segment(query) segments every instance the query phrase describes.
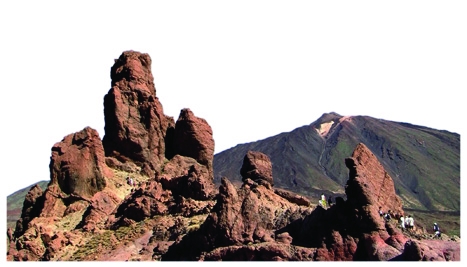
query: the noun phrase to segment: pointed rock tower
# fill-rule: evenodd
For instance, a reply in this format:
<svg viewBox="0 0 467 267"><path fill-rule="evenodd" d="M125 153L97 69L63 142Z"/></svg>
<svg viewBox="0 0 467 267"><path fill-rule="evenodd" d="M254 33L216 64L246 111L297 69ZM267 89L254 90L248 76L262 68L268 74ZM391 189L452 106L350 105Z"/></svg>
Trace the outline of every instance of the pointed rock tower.
<svg viewBox="0 0 467 267"><path fill-rule="evenodd" d="M175 123L173 118L165 115L161 104L156 96L156 92L151 71L151 59L148 54L131 51L124 51L111 68L111 88L104 98L105 132L103 143L107 157L113 157L123 163L131 161L141 167L141 172L152 177L158 169L167 155L174 155L169 146L172 140Z"/></svg>

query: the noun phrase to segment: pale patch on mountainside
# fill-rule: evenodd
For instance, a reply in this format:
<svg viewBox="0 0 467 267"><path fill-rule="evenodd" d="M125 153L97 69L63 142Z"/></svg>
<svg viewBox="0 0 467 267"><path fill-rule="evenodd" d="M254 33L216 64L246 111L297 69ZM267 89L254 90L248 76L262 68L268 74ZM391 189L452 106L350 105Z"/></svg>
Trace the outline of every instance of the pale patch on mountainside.
<svg viewBox="0 0 467 267"><path fill-rule="evenodd" d="M320 136L324 138L325 137L329 134L330 130L332 127L334 123L334 121L329 121L331 122L328 122L320 124L318 128L316 128L317 131ZM345 121L347 121L351 122L351 116L345 116L339 119L339 123L341 123Z"/></svg>
<svg viewBox="0 0 467 267"><path fill-rule="evenodd" d="M328 133L330 129L334 123L334 121L329 121L331 122L328 122L320 124L319 128L316 129L318 133L321 137L325 137Z"/></svg>

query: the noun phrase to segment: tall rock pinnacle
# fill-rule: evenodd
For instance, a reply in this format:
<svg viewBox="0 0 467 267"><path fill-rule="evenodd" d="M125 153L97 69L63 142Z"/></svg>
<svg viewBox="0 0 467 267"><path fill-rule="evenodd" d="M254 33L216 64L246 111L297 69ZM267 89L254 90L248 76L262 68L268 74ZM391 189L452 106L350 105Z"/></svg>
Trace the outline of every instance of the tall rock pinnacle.
<svg viewBox="0 0 467 267"><path fill-rule="evenodd" d="M171 137L175 123L173 118L164 115L163 108L156 95L151 68L151 59L149 55L133 51L124 51L116 61L111 70L112 87L104 98L105 132L103 143L106 156L115 158L122 162L130 160L140 166L143 173L152 176L160 166L167 154L173 155L169 144L173 141Z"/></svg>

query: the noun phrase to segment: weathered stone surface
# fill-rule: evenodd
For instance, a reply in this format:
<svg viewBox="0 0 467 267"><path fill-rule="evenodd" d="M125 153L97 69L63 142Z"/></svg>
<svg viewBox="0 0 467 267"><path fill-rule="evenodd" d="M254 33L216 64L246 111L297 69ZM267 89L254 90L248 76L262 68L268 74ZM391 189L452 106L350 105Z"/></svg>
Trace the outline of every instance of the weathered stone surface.
<svg viewBox="0 0 467 267"><path fill-rule="evenodd" d="M283 227L295 220L302 217L311 212L311 208L304 207L290 202L276 194L271 190L259 184L252 182L243 186L237 190L226 178L223 178L216 204L211 213L199 230L186 236L180 241L171 246L166 254L162 256L162 260L192 260L199 259L201 252L208 252L218 247L240 246L252 243L274 242L275 234L275 230Z"/></svg>
<svg viewBox="0 0 467 267"><path fill-rule="evenodd" d="M175 154L177 154L193 158L201 164L206 166L210 174L211 180L213 180L213 172L212 165L214 154L214 144L213 133L211 127L204 119L196 117L190 109L186 108L181 110L180 114L175 126L175 135L174 140Z"/></svg>
<svg viewBox="0 0 467 267"><path fill-rule="evenodd" d="M110 214L112 214L115 209L121 201L121 199L111 192L97 192L90 201L90 204L87 209L83 216L84 218L80 226L83 230L91 232L100 229L104 228L103 225L107 219Z"/></svg>
<svg viewBox="0 0 467 267"><path fill-rule="evenodd" d="M274 191L276 194L284 198L293 203L304 206L311 206L311 204L310 200L305 197L294 193L283 189L275 188Z"/></svg>
<svg viewBox="0 0 467 267"><path fill-rule="evenodd" d="M204 254L200 257L200 261L312 261L317 249L296 247L274 242L267 242L265 243L237 246L219 247L208 253Z"/></svg>
<svg viewBox="0 0 467 267"><path fill-rule="evenodd" d="M254 151L248 151L244 158L242 167L240 171L244 182L245 179L249 178L256 182L260 180L266 181L272 186L274 185L273 181L272 170L272 164L269 157L265 154L260 152Z"/></svg>
<svg viewBox="0 0 467 267"><path fill-rule="evenodd" d="M167 204L172 198L171 192L163 189L162 185L158 182L154 181L148 181L132 193L116 210L115 217L119 218L118 223L121 226L125 219L129 219L133 221L138 222L150 217L157 215L163 215L168 213L168 209Z"/></svg>
<svg viewBox="0 0 467 267"><path fill-rule="evenodd" d="M52 148L52 153L50 165L51 184L58 184L61 190L66 194L72 194L84 197L90 198L96 193L102 190L106 185L105 177L114 175L105 163L105 159L103 147L97 131L89 127L87 127L76 133L68 135L60 142L55 144Z"/></svg>
<svg viewBox="0 0 467 267"><path fill-rule="evenodd" d="M217 192L206 166L200 164L194 159L177 155L164 165L163 173L152 180L144 183L131 194L118 208L113 216L115 219L109 220L107 224L114 228L123 225L131 224L133 222L138 222L157 215L166 215L171 214L189 217L201 214L208 214L214 203L213 198Z"/></svg>
<svg viewBox="0 0 467 267"><path fill-rule="evenodd" d="M122 162L132 161L141 167L143 173L152 176L159 168L167 154L174 155L171 146L173 139L174 121L172 117L164 115L162 105L156 95L151 68L152 61L149 55L133 51L124 51L116 61L111 70L112 87L104 98L105 132L103 142L106 156L114 157Z"/></svg>
<svg viewBox="0 0 467 267"><path fill-rule="evenodd" d="M157 181L160 181L165 189L171 190L174 195L178 195L187 198L192 198L198 200L208 200L213 198L217 192L217 189L213 182L212 175L212 171L209 170L208 167L199 163L193 158L177 155L169 161L164 167L163 172L164 174L156 178Z"/></svg>
<svg viewBox="0 0 467 267"><path fill-rule="evenodd" d="M384 221L382 221L378 212L380 206L386 212L390 210L392 213L403 214L402 204L395 191L394 183L392 179L381 164L376 157L364 144L360 143L355 149L351 158L346 158L345 163L349 170L349 179L346 186L346 192L349 204L361 214L358 215L369 220L362 220L361 223L362 230L366 232L371 230L384 229Z"/></svg>
<svg viewBox="0 0 467 267"><path fill-rule="evenodd" d="M39 215L40 209L36 206L36 202L43 202L43 198L41 198L43 192L39 185L34 185L28 192L26 196L23 204L22 213L20 219L17 221L14 235L18 237L22 235L27 228L30 221L35 217ZM38 203L38 206L43 205Z"/></svg>
<svg viewBox="0 0 467 267"><path fill-rule="evenodd" d="M405 245L404 252L396 260L407 261L461 261L460 242L449 241L435 240L423 239L425 240L409 240Z"/></svg>

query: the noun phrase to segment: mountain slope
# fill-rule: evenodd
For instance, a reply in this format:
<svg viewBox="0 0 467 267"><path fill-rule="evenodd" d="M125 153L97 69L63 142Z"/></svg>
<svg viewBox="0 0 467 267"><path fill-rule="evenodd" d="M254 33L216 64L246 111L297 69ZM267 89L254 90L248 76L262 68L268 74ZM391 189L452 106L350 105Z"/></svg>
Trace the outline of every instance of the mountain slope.
<svg viewBox="0 0 467 267"><path fill-rule="evenodd" d="M401 197L404 207L423 210L460 211L460 138L459 134L409 124L378 119L367 116L359 116L345 117L335 113L327 113L311 124L300 127L292 131L254 142L239 145L215 155L214 160L214 171L216 184L224 176L234 181L240 181L241 177L238 171L242 163L243 157L248 150L263 152L270 157L273 165L273 173L275 185L315 199L322 193L342 196L348 176L348 171L343 163L345 158L350 156L354 147L360 142L365 144L377 157L394 180L397 194Z"/></svg>

